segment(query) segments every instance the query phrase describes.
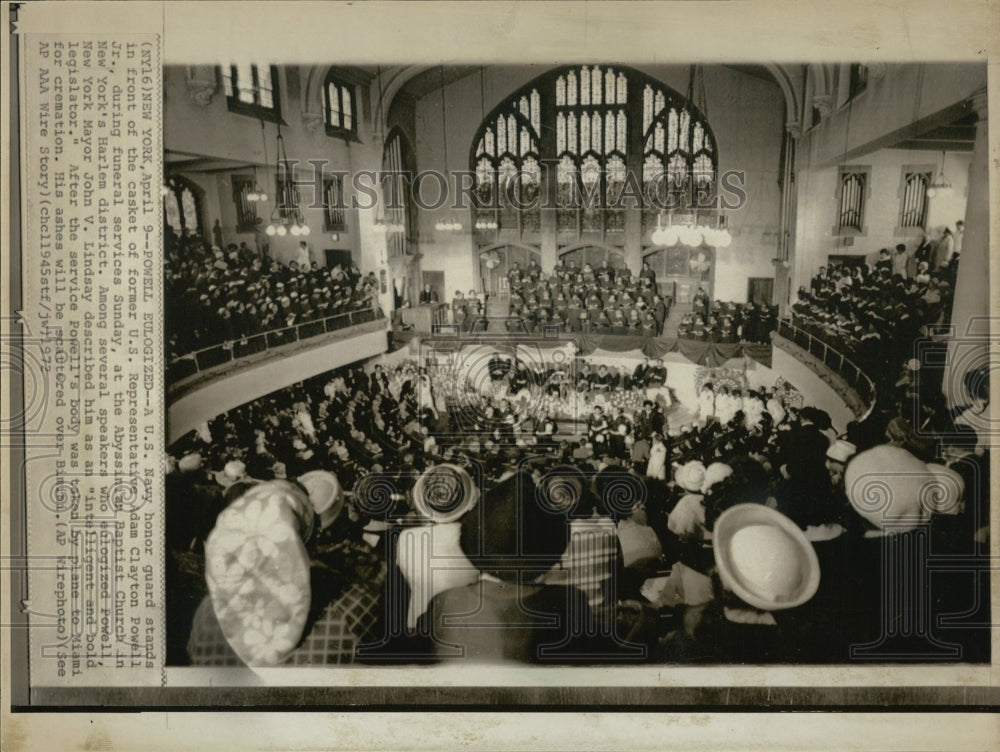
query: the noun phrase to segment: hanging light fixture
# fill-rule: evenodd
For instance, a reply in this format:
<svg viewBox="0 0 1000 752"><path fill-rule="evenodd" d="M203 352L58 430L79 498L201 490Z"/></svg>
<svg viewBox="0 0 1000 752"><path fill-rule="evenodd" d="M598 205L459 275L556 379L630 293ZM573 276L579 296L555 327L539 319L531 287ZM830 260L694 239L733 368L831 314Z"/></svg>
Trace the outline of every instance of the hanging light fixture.
<svg viewBox="0 0 1000 752"><path fill-rule="evenodd" d="M952 185L947 179L944 174L944 165L946 152L942 150L942 158L940 170L933 181L926 190L926 196L931 199L939 194L949 193L952 189Z"/></svg>
<svg viewBox="0 0 1000 752"><path fill-rule="evenodd" d="M499 228L493 211L487 216L479 216L477 211L477 219L475 225L476 230L494 230ZM484 66L480 65L480 72L481 113L481 122L485 120L485 95Z"/></svg>
<svg viewBox="0 0 1000 752"><path fill-rule="evenodd" d="M448 168L447 133L446 113L444 88L445 84L444 79L443 64L440 67L440 92L442 123L442 134L444 165L444 169L446 180L446 191L450 185L450 172ZM438 220L435 225L435 229L439 231L454 232L462 230L462 224L451 216Z"/></svg>
<svg viewBox="0 0 1000 752"><path fill-rule="evenodd" d="M697 213L677 218L677 222L672 214L667 214L665 223L662 212L657 217L656 225L651 234L651 239L654 244L662 246L673 246L679 243L691 247L706 245L714 247L728 247L732 241L731 233L725 226L724 218L717 213L708 217L699 217ZM703 75L698 66L691 65L686 110L688 114L687 123L687 144L692 148L694 143L695 107L703 117L707 117L707 106ZM692 163L687 176L693 191L694 189L694 171ZM696 95L699 101L694 102Z"/></svg>
<svg viewBox="0 0 1000 752"><path fill-rule="evenodd" d="M289 233L294 236L308 236L311 231L300 211L297 193L293 178L286 168L288 160L280 125L279 123L276 141L276 186L280 186L281 190L277 190L278 202L272 210L270 223L265 231L267 235L282 237ZM292 203L290 207L283 206L290 198Z"/></svg>
<svg viewBox="0 0 1000 752"><path fill-rule="evenodd" d="M256 161L253 166L254 178L254 183L252 188L246 197L249 202L265 202L269 199L266 191L262 188L258 180ZM264 164L267 165L268 161L266 142L265 124L263 119L261 119L262 139L264 159Z"/></svg>
<svg viewBox="0 0 1000 752"><path fill-rule="evenodd" d="M390 230L390 224L385 217L385 206L384 197L380 195L379 200L380 209L373 224L373 230L378 234L387 234ZM383 89L381 71L381 66L377 65L377 76L379 104L379 110L376 116L376 123L379 129L380 135L382 132L381 122ZM381 194L381 184L380 189Z"/></svg>

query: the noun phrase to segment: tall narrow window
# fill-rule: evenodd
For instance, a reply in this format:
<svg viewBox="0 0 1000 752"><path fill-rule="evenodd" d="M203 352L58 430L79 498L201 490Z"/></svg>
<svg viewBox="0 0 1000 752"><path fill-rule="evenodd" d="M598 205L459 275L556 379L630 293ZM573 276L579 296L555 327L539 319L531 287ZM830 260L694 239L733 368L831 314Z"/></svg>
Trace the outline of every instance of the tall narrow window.
<svg viewBox="0 0 1000 752"><path fill-rule="evenodd" d="M595 65L569 69L556 78L556 145L558 198L557 229L573 234L588 233L616 233L624 231L624 208L619 201L625 181L628 152L628 78L623 70Z"/></svg>
<svg viewBox="0 0 1000 752"><path fill-rule="evenodd" d="M715 194L717 161L715 139L707 123L691 102L661 87L646 84L643 89L643 116L642 123L644 139L643 172L644 191L656 207L664 206L685 209L696 206L708 208ZM655 210L647 213L647 222L655 217Z"/></svg>
<svg viewBox="0 0 1000 752"><path fill-rule="evenodd" d="M931 181L932 172L928 171L905 171L903 178L903 187L901 199L900 228L925 228L926 224L927 201L926 190Z"/></svg>
<svg viewBox="0 0 1000 752"><path fill-rule="evenodd" d="M166 224L172 228L176 234L181 235L185 233L203 235L199 191L191 181L180 176L172 176L165 181L169 190L164 197L164 204Z"/></svg>
<svg viewBox="0 0 1000 752"><path fill-rule="evenodd" d="M328 135L348 136L356 133L357 127L355 87L328 74L325 83L325 110L326 130Z"/></svg>
<svg viewBox="0 0 1000 752"><path fill-rule="evenodd" d="M249 201L247 197L254 189L254 178L250 176L232 176L233 198L237 219L237 232L250 232L254 230L258 221L258 217L254 203Z"/></svg>
<svg viewBox="0 0 1000 752"><path fill-rule="evenodd" d="M839 180L839 192L837 234L858 234L863 232L864 228L866 194L868 182L868 169L848 168L841 168Z"/></svg>
<svg viewBox="0 0 1000 752"><path fill-rule="evenodd" d="M221 71L224 89L230 111L274 122L281 121L277 81L277 69L273 66L241 63L223 67Z"/></svg>

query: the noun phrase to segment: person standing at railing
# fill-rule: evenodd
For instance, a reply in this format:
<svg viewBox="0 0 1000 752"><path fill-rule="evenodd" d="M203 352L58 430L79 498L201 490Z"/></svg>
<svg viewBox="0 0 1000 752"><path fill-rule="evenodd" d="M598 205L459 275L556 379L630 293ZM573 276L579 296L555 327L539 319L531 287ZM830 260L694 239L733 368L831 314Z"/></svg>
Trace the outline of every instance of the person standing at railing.
<svg viewBox="0 0 1000 752"><path fill-rule="evenodd" d="M943 229L934 252L933 265L934 269L944 269L948 267L954 252L954 238L949 227L945 226Z"/></svg>
<svg viewBox="0 0 1000 752"><path fill-rule="evenodd" d="M301 240L299 243L294 259L296 262L299 270L308 270L311 266L310 249L307 241Z"/></svg>

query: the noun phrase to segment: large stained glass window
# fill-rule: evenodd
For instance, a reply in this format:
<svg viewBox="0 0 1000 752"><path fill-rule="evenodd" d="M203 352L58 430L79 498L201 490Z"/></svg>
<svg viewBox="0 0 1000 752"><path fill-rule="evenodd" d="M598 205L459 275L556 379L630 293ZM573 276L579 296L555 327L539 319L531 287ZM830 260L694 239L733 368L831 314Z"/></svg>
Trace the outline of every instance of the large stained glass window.
<svg viewBox="0 0 1000 752"><path fill-rule="evenodd" d="M707 124L691 102L653 83L645 83L642 88L643 188L645 195L655 197L653 210L646 212L647 218L655 218L657 208L662 207L684 211L694 208L710 208L717 192L717 164L715 140Z"/></svg>
<svg viewBox="0 0 1000 752"><path fill-rule="evenodd" d="M472 169L476 172L476 226L492 226L504 230L517 230L519 234L537 233L540 229L540 210L538 197L541 180L540 149L541 113L541 95L539 89L533 87L508 100L490 115L481 126L474 148Z"/></svg>
<svg viewBox="0 0 1000 752"><path fill-rule="evenodd" d="M626 226L626 210L634 207L633 197L640 193L648 225L654 222L659 207L684 200L676 209L687 211L696 202L708 209L716 193L718 159L715 139L701 111L686 97L635 70L613 65L570 66L549 72L511 95L484 119L474 139L470 165L476 176L476 228L479 245L492 244L516 234L527 240L541 229L540 206L553 208L559 245L568 248L581 241L623 245Z"/></svg>
<svg viewBox="0 0 1000 752"><path fill-rule="evenodd" d="M557 226L560 231L576 234L624 232L624 210L619 201L626 174L628 123L628 79L623 71L595 65L567 70L555 79L556 145L558 195Z"/></svg>

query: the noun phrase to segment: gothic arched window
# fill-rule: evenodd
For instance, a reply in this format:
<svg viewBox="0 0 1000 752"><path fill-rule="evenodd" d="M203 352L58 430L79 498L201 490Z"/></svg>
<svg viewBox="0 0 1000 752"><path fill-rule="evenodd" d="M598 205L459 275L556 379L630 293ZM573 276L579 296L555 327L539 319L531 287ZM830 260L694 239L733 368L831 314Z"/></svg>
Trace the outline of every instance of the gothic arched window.
<svg viewBox="0 0 1000 752"><path fill-rule="evenodd" d="M655 195L658 206L709 206L716 193L716 147L713 134L691 102L655 84L647 83L643 86L642 126L644 148L643 155L643 188L646 195Z"/></svg>
<svg viewBox="0 0 1000 752"><path fill-rule="evenodd" d="M489 221L498 225L498 229L517 229L524 233L536 233L540 230L539 189L541 182L540 148L541 114L541 95L537 87L532 87L509 99L489 116L480 127L475 143L472 168L476 174L476 199L480 209L477 215L477 225Z"/></svg>
<svg viewBox="0 0 1000 752"><path fill-rule="evenodd" d="M626 209L632 208L635 195L640 194L647 226L654 222L660 206L688 212L692 207L709 209L716 193L718 156L715 138L700 109L688 98L638 71L615 65L589 65L561 68L545 74L508 97L485 118L474 139L470 166L476 175L476 228L481 246L518 232L522 239L530 239L542 229L539 209L555 197L555 229L561 247L570 247L574 242L599 239L613 245L623 245L626 226Z"/></svg>

